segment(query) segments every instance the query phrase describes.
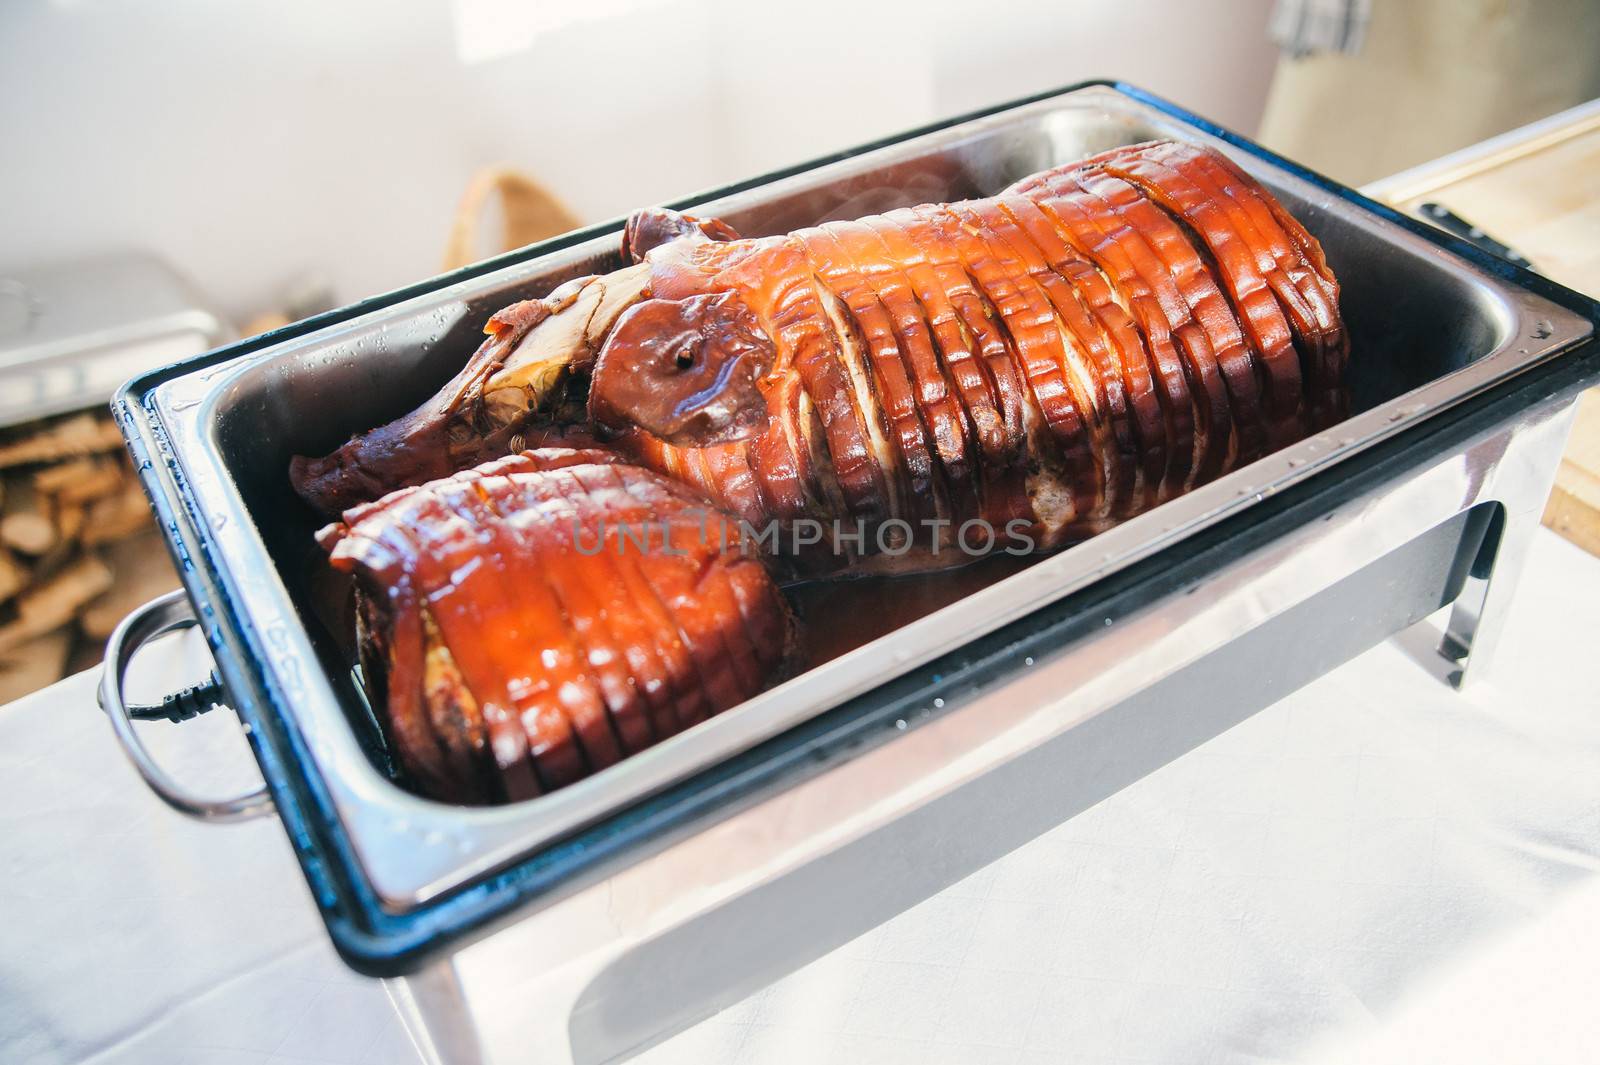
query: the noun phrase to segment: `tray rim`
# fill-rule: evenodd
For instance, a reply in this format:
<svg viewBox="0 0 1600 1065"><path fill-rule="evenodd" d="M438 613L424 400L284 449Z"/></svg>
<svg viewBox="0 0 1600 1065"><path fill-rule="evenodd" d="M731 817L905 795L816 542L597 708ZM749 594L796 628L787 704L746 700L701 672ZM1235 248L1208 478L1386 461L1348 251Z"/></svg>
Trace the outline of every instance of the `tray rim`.
<svg viewBox="0 0 1600 1065"><path fill-rule="evenodd" d="M233 692L260 692L260 700L242 699L237 706L301 857L325 912L349 894L360 919L383 943L334 932L345 955L371 959L393 955L399 938L378 928L398 920L413 923L413 932L436 923L427 919L452 901L485 889L484 883L440 893L403 914L387 913L366 869L360 863L344 825L330 815L326 785L301 752L280 750L263 729L270 709L285 727L281 703L286 693L262 669L262 655L249 647L250 618L242 617L220 579L226 566L211 555L212 544L201 528L192 498L175 471L169 471L181 508L173 508L161 472L175 458L153 395L161 383L346 322L402 301L614 232L621 220L613 220L424 282L142 375L122 387L113 404L140 462L145 488L170 516L165 522L168 544L178 557L185 585L206 620L205 631ZM1534 276L1480 254L1477 250L1306 171L1159 98L1122 83L1101 80L1085 82L919 128L900 135L677 202L678 207L716 199L929 133L1089 88L1104 87L1236 147L1406 229L1520 291L1539 294L1530 281L1577 300L1591 324L1598 319L1592 303ZM321 818L300 818L298 801L284 810L291 780L321 809ZM234 660L237 650L258 675L247 680L242 663ZM158 464L147 461L152 444L165 460ZM540 856L523 854L513 868L533 863ZM305 831L319 820L319 832ZM319 836L323 847L308 845ZM1050 597L1063 598L1070 588Z"/></svg>

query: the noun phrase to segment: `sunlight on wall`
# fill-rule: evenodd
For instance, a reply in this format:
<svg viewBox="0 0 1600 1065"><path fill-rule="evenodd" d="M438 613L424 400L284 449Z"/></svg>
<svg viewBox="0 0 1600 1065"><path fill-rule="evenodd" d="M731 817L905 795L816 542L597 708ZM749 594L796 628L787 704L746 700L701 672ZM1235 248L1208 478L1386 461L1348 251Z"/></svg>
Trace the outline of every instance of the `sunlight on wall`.
<svg viewBox="0 0 1600 1065"><path fill-rule="evenodd" d="M519 52L532 46L539 37L572 25L627 16L646 8L660 6L669 0L586 0L582 3L556 3L522 0L453 0L458 59L464 64L479 63Z"/></svg>

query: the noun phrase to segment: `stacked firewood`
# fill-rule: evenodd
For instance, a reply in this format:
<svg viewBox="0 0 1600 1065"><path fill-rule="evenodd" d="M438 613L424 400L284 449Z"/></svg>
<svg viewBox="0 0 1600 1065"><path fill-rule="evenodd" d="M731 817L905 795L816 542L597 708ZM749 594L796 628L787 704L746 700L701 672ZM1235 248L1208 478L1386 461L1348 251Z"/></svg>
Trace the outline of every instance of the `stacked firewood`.
<svg viewBox="0 0 1600 1065"><path fill-rule="evenodd" d="M124 451L121 435L109 416L85 411L0 432L0 704L98 662L111 629L133 607L177 586L178 582L153 524L149 507Z"/></svg>

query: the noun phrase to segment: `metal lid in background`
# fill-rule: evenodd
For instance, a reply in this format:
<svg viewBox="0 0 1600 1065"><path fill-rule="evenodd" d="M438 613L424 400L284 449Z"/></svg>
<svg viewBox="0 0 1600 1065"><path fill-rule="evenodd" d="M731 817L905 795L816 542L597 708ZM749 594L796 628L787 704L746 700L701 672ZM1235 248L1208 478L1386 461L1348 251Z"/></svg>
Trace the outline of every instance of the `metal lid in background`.
<svg viewBox="0 0 1600 1065"><path fill-rule="evenodd" d="M145 253L123 253L39 267L0 271L0 428L67 411L103 405L122 382L135 374L211 349L227 337L229 328L167 264Z"/></svg>

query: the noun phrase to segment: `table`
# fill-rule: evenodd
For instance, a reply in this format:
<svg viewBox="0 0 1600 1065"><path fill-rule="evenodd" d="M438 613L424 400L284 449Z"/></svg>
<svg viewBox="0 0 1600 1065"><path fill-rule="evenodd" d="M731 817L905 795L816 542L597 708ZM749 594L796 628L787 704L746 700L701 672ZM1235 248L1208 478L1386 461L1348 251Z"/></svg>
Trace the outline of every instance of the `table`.
<svg viewBox="0 0 1600 1065"><path fill-rule="evenodd" d="M1457 694L1435 676L1430 638L1418 628L1380 646L933 899L642 1056L649 1065L1049 1062L1597 1061L1600 1049L1600 711L1592 664L1600 628L1600 561L1541 529L1509 625L1495 678ZM401 1065L418 1060L380 984L349 973L332 953L280 828L270 820L231 826L197 825L170 813L140 785L93 706L94 675L85 672L0 711L0 1059L8 1063ZM222 793L255 773L235 722L220 713L183 726L144 725L161 759L185 780ZM174 646L139 661L146 679L194 670L199 648Z"/></svg>

